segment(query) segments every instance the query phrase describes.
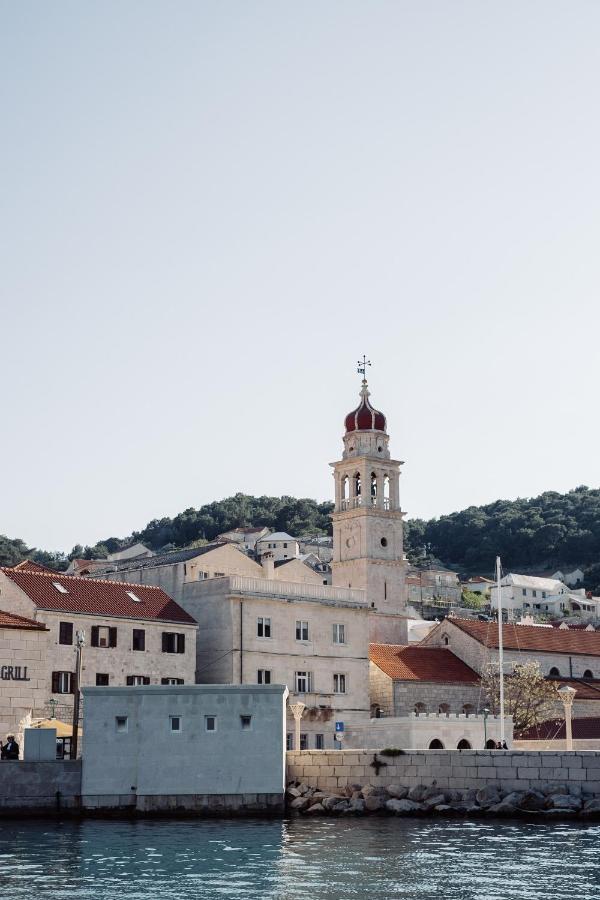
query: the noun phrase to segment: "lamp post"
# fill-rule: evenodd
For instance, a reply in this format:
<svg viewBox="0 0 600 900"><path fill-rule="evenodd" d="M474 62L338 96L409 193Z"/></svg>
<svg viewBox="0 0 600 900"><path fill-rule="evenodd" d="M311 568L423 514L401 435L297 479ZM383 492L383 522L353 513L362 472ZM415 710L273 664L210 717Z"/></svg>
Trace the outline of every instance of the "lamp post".
<svg viewBox="0 0 600 900"><path fill-rule="evenodd" d="M76 633L76 663L73 681L74 700L73 707L73 719L71 745L71 759L77 759L78 743L79 713L80 709L80 687L82 663L82 652L85 639L85 632L79 629Z"/></svg>
<svg viewBox="0 0 600 900"><path fill-rule="evenodd" d="M488 708L484 708L482 711L484 726L484 750L487 746L487 719L489 715L490 710Z"/></svg>
<svg viewBox="0 0 600 900"><path fill-rule="evenodd" d="M566 684L558 690L564 709L565 728L566 736L566 751L573 751L572 724L572 707L574 698L576 694L576 690Z"/></svg>
<svg viewBox="0 0 600 900"><path fill-rule="evenodd" d="M306 705L302 702L297 702L289 705L294 717L295 723L295 739L294 750L300 750L300 733L301 721Z"/></svg>

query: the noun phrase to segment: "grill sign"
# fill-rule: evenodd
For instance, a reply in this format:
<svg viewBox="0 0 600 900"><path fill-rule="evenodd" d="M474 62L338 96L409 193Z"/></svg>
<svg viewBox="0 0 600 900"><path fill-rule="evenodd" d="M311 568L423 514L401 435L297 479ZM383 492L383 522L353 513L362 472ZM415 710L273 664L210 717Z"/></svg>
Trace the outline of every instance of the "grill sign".
<svg viewBox="0 0 600 900"><path fill-rule="evenodd" d="M0 680L7 681L31 681L27 674L27 667L2 665L0 668Z"/></svg>

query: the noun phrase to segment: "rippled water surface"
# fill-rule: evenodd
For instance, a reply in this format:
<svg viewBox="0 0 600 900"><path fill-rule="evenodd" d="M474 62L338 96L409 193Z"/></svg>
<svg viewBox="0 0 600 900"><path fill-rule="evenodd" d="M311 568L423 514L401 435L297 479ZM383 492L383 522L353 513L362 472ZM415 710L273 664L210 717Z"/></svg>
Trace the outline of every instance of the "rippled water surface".
<svg viewBox="0 0 600 900"><path fill-rule="evenodd" d="M457 900L551 900L596 900L600 895L600 827L570 824L491 823L386 819L354 820L301 820L287 821L146 821L142 822L82 821L20 821L0 824L0 888L5 898L47 898L85 900L154 898L182 900L212 898L263 898L275 900L370 898L407 898Z"/></svg>

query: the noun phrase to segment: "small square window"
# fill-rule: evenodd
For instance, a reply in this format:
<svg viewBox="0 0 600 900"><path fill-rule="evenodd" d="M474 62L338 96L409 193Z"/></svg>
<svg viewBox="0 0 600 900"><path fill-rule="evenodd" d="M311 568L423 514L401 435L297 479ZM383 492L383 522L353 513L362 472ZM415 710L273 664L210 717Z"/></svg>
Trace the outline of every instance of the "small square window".
<svg viewBox="0 0 600 900"><path fill-rule="evenodd" d="M217 723L216 716L205 716L205 730L208 732L215 732L217 729Z"/></svg>
<svg viewBox="0 0 600 900"><path fill-rule="evenodd" d="M240 718L241 726L242 730L251 730L251 721L252 717L249 715L241 715Z"/></svg>
<svg viewBox="0 0 600 900"><path fill-rule="evenodd" d="M181 716L169 716L170 724L170 728L171 732L175 732L177 733L181 732Z"/></svg>
<svg viewBox="0 0 600 900"><path fill-rule="evenodd" d="M115 719L116 731L122 733L126 733L128 730L128 716L117 716Z"/></svg>

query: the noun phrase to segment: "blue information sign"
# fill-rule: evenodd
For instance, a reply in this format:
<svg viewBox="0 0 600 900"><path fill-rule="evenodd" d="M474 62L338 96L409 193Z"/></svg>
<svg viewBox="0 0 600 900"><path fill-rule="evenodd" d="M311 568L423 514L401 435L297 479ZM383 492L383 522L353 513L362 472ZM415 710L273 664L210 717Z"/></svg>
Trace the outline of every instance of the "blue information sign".
<svg viewBox="0 0 600 900"><path fill-rule="evenodd" d="M344 730L344 722L342 721L338 721L340 722L335 722L335 731L338 732L343 732Z"/></svg>

